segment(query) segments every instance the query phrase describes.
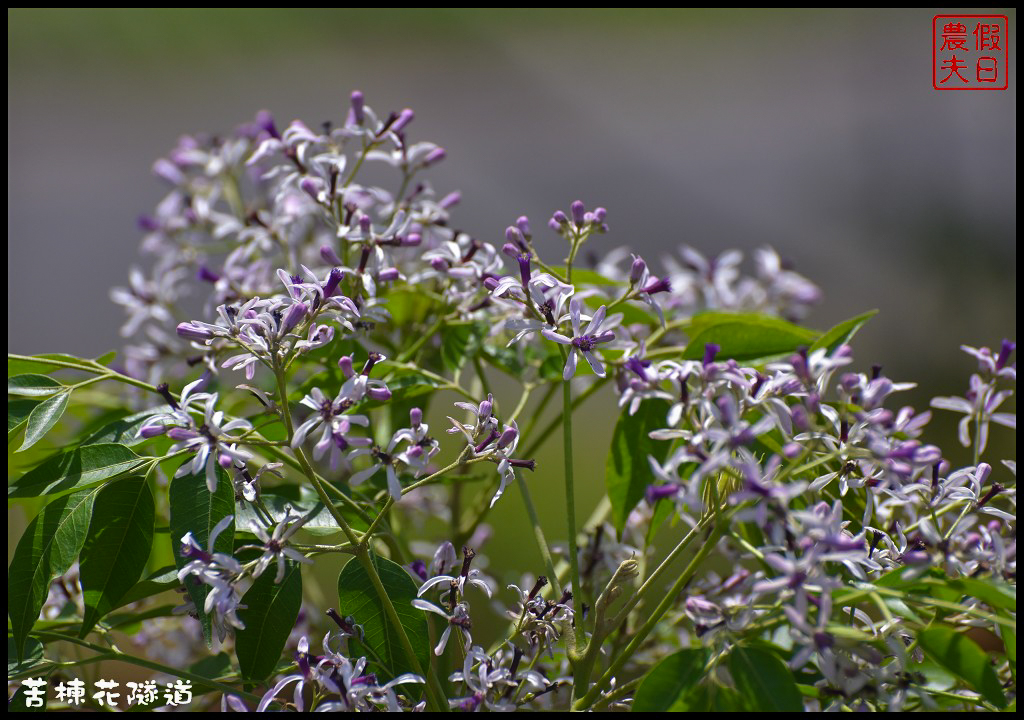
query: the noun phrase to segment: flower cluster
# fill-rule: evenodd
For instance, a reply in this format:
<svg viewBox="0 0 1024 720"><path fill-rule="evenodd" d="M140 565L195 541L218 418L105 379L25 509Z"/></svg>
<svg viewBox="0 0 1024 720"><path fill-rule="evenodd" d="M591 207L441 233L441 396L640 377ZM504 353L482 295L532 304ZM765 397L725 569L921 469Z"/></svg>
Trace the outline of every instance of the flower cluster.
<svg viewBox="0 0 1024 720"><path fill-rule="evenodd" d="M932 408L960 413L959 439L972 458L959 464L930 427L931 414L899 403L900 392L914 386L857 366L851 340L868 315L821 333L800 325L821 292L768 247L756 250L748 270L739 251L706 256L684 245L659 264L626 247L585 264L591 237L613 233L613 213L576 200L538 229L523 215L489 238L455 228L459 193L436 194L425 176L447 153L434 143L411 141L412 110L377 115L356 91L342 123L279 125L265 112L228 135L185 137L153 170L171 189L152 214L139 220L150 269L131 269L128 286L111 292L128 313L121 364L51 356L18 360L131 385L122 416L10 484L10 497L53 496L12 560L12 595L11 636L20 659L39 611L53 624L37 637L47 642L71 615L86 633L110 610L182 584L186 609L231 653L231 666L212 682L224 711L575 710L799 710L1002 709L1015 695L1016 466L1003 430L1015 430L1015 344L964 350L978 362L964 397L935 397ZM32 405L19 420L12 403L11 434L25 424L26 447L47 434L78 387L33 373L11 378L8 391ZM600 503L591 503L601 479L574 470L574 442L605 456L590 398L604 393L618 400ZM323 579L304 570L326 554L345 559L337 584L305 593L308 600L339 599L318 656L307 639L324 630L316 607L302 608L303 584ZM148 556L130 543L166 536L173 527L174 569L142 580ZM532 532L490 544L492 512L517 512ZM537 463L546 442L560 434L563 463ZM37 568L63 573L45 599ZM34 540L56 526L60 558ZM452 406L443 439L430 435ZM163 471L176 465L165 499Z"/></svg>

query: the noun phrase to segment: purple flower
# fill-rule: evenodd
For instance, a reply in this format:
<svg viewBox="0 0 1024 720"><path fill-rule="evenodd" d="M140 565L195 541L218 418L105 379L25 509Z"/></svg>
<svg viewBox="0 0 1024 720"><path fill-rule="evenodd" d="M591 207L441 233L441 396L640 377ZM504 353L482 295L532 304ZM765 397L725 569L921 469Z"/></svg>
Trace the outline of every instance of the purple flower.
<svg viewBox="0 0 1024 720"><path fill-rule="evenodd" d="M263 544L264 554L258 559L253 571L253 577L259 577L272 561L277 561L277 574L275 578L275 584L283 581L286 568L286 559L290 559L301 563L312 564L312 560L296 550L287 546L289 539L309 520L311 516L292 515L292 509L289 505L286 509L286 514L274 529L272 534L268 533L261 527L257 525L252 528Z"/></svg>
<svg viewBox="0 0 1024 720"><path fill-rule="evenodd" d="M468 548L463 548L464 559L461 572L456 576L441 574L435 576L425 581L418 590L417 597L421 597L432 588L440 585L447 589L453 589L457 591L459 597L464 596L466 584L472 585L483 591L490 599L492 591L482 572L478 569L469 569L476 552ZM449 600L449 604L454 601Z"/></svg>
<svg viewBox="0 0 1024 720"><path fill-rule="evenodd" d="M218 396L214 393L206 398L203 424L198 427L176 427L168 430L168 436L178 442L172 448L172 452L184 449L196 450L196 454L192 462L183 464L176 475L196 474L205 469L208 489L212 493L216 491L217 483L216 464L229 468L233 462L244 463L252 457L249 453L237 448L237 438L226 434L233 430L250 430L253 426L245 419L235 419L224 423L224 413L215 409Z"/></svg>
<svg viewBox="0 0 1024 720"><path fill-rule="evenodd" d="M464 650L468 651L472 644L472 638L470 632L472 625L467 604L458 602L450 614L426 600L416 599L412 601L412 605L418 609L434 613L443 617L448 621L448 625L443 632L439 641L434 650L435 655L440 656L444 652L454 627L458 628L463 634Z"/></svg>
<svg viewBox="0 0 1024 720"><path fill-rule="evenodd" d="M569 338L546 327L541 333L552 341L570 346L570 350L563 374L563 380L568 381L574 376L576 368L576 353L582 354L596 375L603 378L606 374L603 365L593 351L598 344L608 342L614 339L614 334L610 331L601 332L600 329L606 318L606 307L602 305L595 313L584 331L580 331L581 317L581 312L579 300L574 297L570 303L569 316L573 331L573 337Z"/></svg>

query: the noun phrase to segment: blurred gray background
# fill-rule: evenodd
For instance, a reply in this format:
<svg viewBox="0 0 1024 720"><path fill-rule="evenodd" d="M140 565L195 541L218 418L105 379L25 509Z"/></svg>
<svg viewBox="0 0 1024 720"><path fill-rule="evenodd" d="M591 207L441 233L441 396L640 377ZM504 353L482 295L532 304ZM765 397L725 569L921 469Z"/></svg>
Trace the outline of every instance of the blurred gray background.
<svg viewBox="0 0 1024 720"><path fill-rule="evenodd" d="M264 107L280 122L342 120L349 91L359 87L378 113L409 106L418 113L410 135L446 146L449 158L431 175L436 190L462 189L464 201L455 213L455 225L496 243L517 215L528 214L536 226L576 198L608 207L611 232L591 249L628 244L653 259L687 242L705 253L770 244L825 290L825 302L807 321L820 328L873 307L882 311L857 341L861 367L880 362L892 377L927 382L931 392L912 398L920 406L932 394L962 394L972 363L957 350L960 343L997 345L1002 337L1016 338L1016 14L1010 14L1010 87L1008 91L940 92L931 87L931 11L293 11L9 10L8 249L9 350L19 352L67 351L95 355L119 345L120 311L108 299L108 287L125 282L129 266L138 260L135 218L153 207L164 191L149 168L184 132L229 130Z"/></svg>

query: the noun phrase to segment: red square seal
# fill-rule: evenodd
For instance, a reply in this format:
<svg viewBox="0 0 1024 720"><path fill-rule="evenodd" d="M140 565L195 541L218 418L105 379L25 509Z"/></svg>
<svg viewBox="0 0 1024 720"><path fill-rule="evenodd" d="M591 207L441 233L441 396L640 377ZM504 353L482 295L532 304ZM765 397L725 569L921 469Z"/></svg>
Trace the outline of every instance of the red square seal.
<svg viewBox="0 0 1024 720"><path fill-rule="evenodd" d="M1008 17L1003 15L938 15L933 18L933 87L938 90L1004 90L1008 88L1008 28Z"/></svg>

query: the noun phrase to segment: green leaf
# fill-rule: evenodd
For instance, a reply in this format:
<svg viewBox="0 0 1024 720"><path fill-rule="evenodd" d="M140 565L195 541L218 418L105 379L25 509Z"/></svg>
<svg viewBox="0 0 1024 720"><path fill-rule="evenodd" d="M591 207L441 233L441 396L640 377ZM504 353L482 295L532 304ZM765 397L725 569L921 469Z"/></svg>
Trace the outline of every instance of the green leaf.
<svg viewBox="0 0 1024 720"><path fill-rule="evenodd" d="M665 400L651 399L641 403L634 416L624 412L619 418L614 431L606 464L605 484L612 507L612 521L620 535L630 513L644 496L647 486L657 481L648 461L648 455L653 455L658 462L664 461L671 443L651 440L648 433L665 426L669 405Z"/></svg>
<svg viewBox="0 0 1024 720"><path fill-rule="evenodd" d="M664 498L656 501L654 508L645 538L646 543L649 545L653 543L656 534L666 520L675 514L675 505L670 499Z"/></svg>
<svg viewBox="0 0 1024 720"><path fill-rule="evenodd" d="M999 708L1006 708L1007 702L997 675L991 665L985 652L969 637L945 626L936 626L923 629L918 636L918 642L925 652L937 662L966 682L989 702Z"/></svg>
<svg viewBox="0 0 1024 720"><path fill-rule="evenodd" d="M192 673L206 678L213 679L224 677L230 674L231 670L231 657L225 652L221 652L215 655L206 656L189 666L188 671Z"/></svg>
<svg viewBox="0 0 1024 720"><path fill-rule="evenodd" d="M71 393L70 388L48 398L32 409L27 419L24 440L17 452L24 451L42 439L49 430L60 420L68 406Z"/></svg>
<svg viewBox="0 0 1024 720"><path fill-rule="evenodd" d="M803 703L793 675L782 661L775 655L767 651L757 648L737 646L730 653L728 659L728 667L739 693L748 709L754 711L793 712L803 712Z"/></svg>
<svg viewBox="0 0 1024 720"><path fill-rule="evenodd" d="M712 343L721 346L716 359L735 359L739 361L752 361L793 352L802 346L810 346L819 335L813 331L790 323L777 317L752 313L707 312L695 316L686 330L690 340L683 354L683 359L698 360L703 359L706 345Z"/></svg>
<svg viewBox="0 0 1024 720"><path fill-rule="evenodd" d="M208 550L208 542L212 529L224 518L234 513L235 506L232 482L224 469L217 465L218 482L215 493L210 493L207 485L205 471L173 478L169 489L170 519L169 523L171 544L176 567L180 570L190 561L181 555L181 538L189 531L203 550ZM193 577L187 577L184 584L195 607L208 647L212 642L212 629L210 617L203 610L210 586ZM213 552L231 554L234 540L234 521L217 538Z"/></svg>
<svg viewBox="0 0 1024 720"><path fill-rule="evenodd" d="M615 309L616 313L621 312L623 316L621 325L631 325L638 324L651 325L660 324L659 318L650 310L648 305L638 300L634 300L629 303L622 304Z"/></svg>
<svg viewBox="0 0 1024 720"><path fill-rule="evenodd" d="M9 399L8 404L8 436L10 441L13 435L26 421L33 408L39 404L39 401L35 399L17 399L13 400Z"/></svg>
<svg viewBox="0 0 1024 720"><path fill-rule="evenodd" d="M109 443L116 443L128 447L135 446L148 440L138 435L138 431L154 415L171 412L170 406L163 406L157 408L143 411L112 421L92 432L81 444L86 445Z"/></svg>
<svg viewBox="0 0 1024 720"><path fill-rule="evenodd" d="M167 591L173 590L181 586L177 576L177 568L171 565L160 568L138 582L124 595L118 603L118 607L122 607L131 603L139 601Z"/></svg>
<svg viewBox="0 0 1024 720"><path fill-rule="evenodd" d="M8 491L8 498L39 497L83 488L134 470L149 459L141 458L124 445L109 443L83 446L48 459L10 485Z"/></svg>
<svg viewBox="0 0 1024 720"><path fill-rule="evenodd" d="M490 365L513 377L521 377L527 366L523 361L521 354L518 349L514 347L494 346L490 344L484 344L482 348L482 355Z"/></svg>
<svg viewBox="0 0 1024 720"><path fill-rule="evenodd" d="M304 497L299 500L275 494L262 494L261 499L274 520L280 522L286 515L286 509L290 506L295 514L306 515L315 508L319 508L318 512L303 525L302 529L314 535L323 536L340 533L341 529L327 508L317 499ZM256 529L266 527L250 503L245 503L237 509L235 524L236 531L254 534ZM368 525L363 519L357 516L346 506L341 506L341 512L356 529L365 529Z"/></svg>
<svg viewBox="0 0 1024 720"><path fill-rule="evenodd" d="M443 384L439 381L415 371L408 371L403 368L393 372L388 376L386 383L392 394L391 398L400 398L405 400L431 393L436 388ZM389 401L385 402L367 399L359 406L371 408L389 405Z"/></svg>
<svg viewBox="0 0 1024 720"><path fill-rule="evenodd" d="M281 584L275 584L276 568L269 568L253 583L240 602L246 608L238 611L238 617L245 625L245 629L235 631L235 646L242 677L247 681L254 682L264 680L273 672L281 657L283 649L298 616L302 598L302 581L298 564L289 563Z"/></svg>
<svg viewBox="0 0 1024 720"><path fill-rule="evenodd" d="M923 594L950 602L960 602L963 595L979 599L994 609L1001 609L1016 612L1016 587L992 578L977 577L949 578L940 570L933 568L927 574L922 575L910 568L903 567L889 572L874 582L877 586L898 589L910 594ZM905 580L904 574L910 578Z"/></svg>
<svg viewBox="0 0 1024 720"><path fill-rule="evenodd" d="M8 378L8 394L32 397L43 397L52 395L59 391L65 385L45 375L33 374L22 374Z"/></svg>
<svg viewBox="0 0 1024 720"><path fill-rule="evenodd" d="M20 657L29 632L37 619L47 596L51 580L69 569L84 544L91 514L98 489L91 489L60 497L46 505L28 526L17 547L9 569L8 592L8 610L17 652Z"/></svg>
<svg viewBox="0 0 1024 720"><path fill-rule="evenodd" d="M704 676L704 670L708 660L708 651L702 648L681 650L660 661L645 677L637 690L631 712L666 712L678 703L684 704L688 695Z"/></svg>
<svg viewBox="0 0 1024 720"><path fill-rule="evenodd" d="M1005 652L1011 672L1011 676L1015 682L1016 676L1016 638L1015 627L1000 626L999 631L1003 641Z"/></svg>
<svg viewBox="0 0 1024 720"><path fill-rule="evenodd" d="M414 287L392 287L387 294L387 306L392 318L391 324L396 327L410 327L418 322L422 322L434 313L440 311L432 297L426 296ZM343 351L337 354L348 354Z"/></svg>
<svg viewBox="0 0 1024 720"><path fill-rule="evenodd" d="M480 340L484 333L480 323L452 323L442 327L440 332L441 340L441 358L444 369L452 372L458 370L468 359L479 351Z"/></svg>
<svg viewBox="0 0 1024 720"><path fill-rule="evenodd" d="M42 644L34 638L29 639L22 652L17 648L15 638L8 636L8 678L15 674L28 671L44 662Z"/></svg>
<svg viewBox="0 0 1024 720"><path fill-rule="evenodd" d="M338 579L339 609L342 616L353 616L355 623L364 627L364 644L381 659L391 678L407 672L415 672L415 667L406 655L395 628L387 616L381 601L367 572L357 559L353 558L343 568ZM406 570L390 560L372 554L371 559L392 603L419 662L422 669L429 666L430 645L427 620L424 612L412 606L411 601L416 598L417 587Z"/></svg>
<svg viewBox="0 0 1024 720"><path fill-rule="evenodd" d="M840 346L849 343L863 325L877 314L879 310L872 310L841 322L826 332L811 345L810 350L812 351L824 348L830 354Z"/></svg>
<svg viewBox="0 0 1024 720"><path fill-rule="evenodd" d="M154 528L155 505L153 496L145 477L137 476L127 478L103 487L96 498L88 533L81 553L80 574L85 610L80 636L84 638L100 618L118 606L119 601L133 588L144 570L151 551Z"/></svg>
<svg viewBox="0 0 1024 720"><path fill-rule="evenodd" d="M735 691L712 682L697 686L688 698L677 701L673 706L669 708L669 712L744 712L744 704L739 694Z"/></svg>
<svg viewBox="0 0 1024 720"><path fill-rule="evenodd" d="M33 356L29 356L25 359L8 357L8 377L22 373L51 372L62 369L69 365L79 369L94 371L99 369L92 360L81 358L71 355L59 353L49 353ZM58 365L48 361L55 361L63 364Z"/></svg>
<svg viewBox="0 0 1024 720"><path fill-rule="evenodd" d="M1016 613L1016 587L1011 585L988 578L980 578L965 577L953 579L947 578L935 579L934 583L948 586L967 595L981 600L994 609L1004 609Z"/></svg>

